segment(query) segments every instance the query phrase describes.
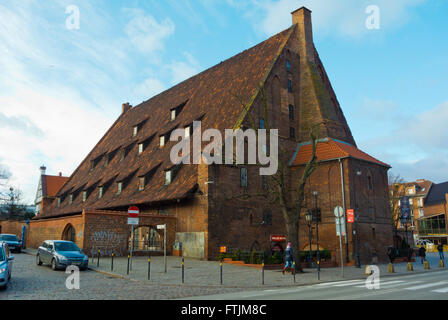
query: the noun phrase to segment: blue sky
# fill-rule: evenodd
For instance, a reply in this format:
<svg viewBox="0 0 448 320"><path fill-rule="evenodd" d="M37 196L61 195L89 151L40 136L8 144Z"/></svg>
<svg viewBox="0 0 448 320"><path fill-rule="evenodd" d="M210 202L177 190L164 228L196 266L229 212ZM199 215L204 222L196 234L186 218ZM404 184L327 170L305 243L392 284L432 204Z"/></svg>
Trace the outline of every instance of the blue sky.
<svg viewBox="0 0 448 320"><path fill-rule="evenodd" d="M27 203L34 200L41 164L47 165L47 173L70 175L121 112L121 104L128 101L135 105L187 78L258 43L291 25L290 12L304 5L312 10L315 43L359 147L379 159L392 165L392 172L410 180L426 178L436 182L448 181L448 83L445 78L448 73L448 23L444 13L448 12L448 2L441 0L398 0L390 1L338 0L196 0L96 1L78 0L62 1L0 0L0 166L12 173L9 183L22 189ZM365 27L366 7L375 4L380 10L380 29L369 30ZM71 5L78 6L80 15L80 29L68 30L66 8Z"/></svg>

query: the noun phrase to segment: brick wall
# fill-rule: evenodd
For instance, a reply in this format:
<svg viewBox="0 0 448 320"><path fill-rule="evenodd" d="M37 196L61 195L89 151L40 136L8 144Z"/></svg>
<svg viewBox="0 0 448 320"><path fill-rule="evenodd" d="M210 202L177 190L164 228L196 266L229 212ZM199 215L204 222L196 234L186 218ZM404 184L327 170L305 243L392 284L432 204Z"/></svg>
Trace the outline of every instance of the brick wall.
<svg viewBox="0 0 448 320"><path fill-rule="evenodd" d="M24 221L12 221L6 220L4 221L0 221L0 233L10 234L14 234L15 235L20 239L21 239L22 231L22 226L26 225Z"/></svg>

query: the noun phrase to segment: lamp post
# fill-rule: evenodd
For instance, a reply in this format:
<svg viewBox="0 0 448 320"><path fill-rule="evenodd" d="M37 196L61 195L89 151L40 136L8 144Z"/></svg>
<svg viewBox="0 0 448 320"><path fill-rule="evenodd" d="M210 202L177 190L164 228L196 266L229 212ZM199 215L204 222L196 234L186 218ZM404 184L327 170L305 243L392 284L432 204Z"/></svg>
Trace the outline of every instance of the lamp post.
<svg viewBox="0 0 448 320"><path fill-rule="evenodd" d="M312 256L312 252L311 243L312 240L311 235L311 228L313 220L313 215L311 211L309 210L308 210L305 215L305 217L309 230L309 261L311 265Z"/></svg>
<svg viewBox="0 0 448 320"><path fill-rule="evenodd" d="M318 276L318 280L320 280L320 258L319 239L318 227L319 221L319 215L318 211L317 202L318 192L316 191L313 192L315 202L314 211L314 216L316 223L316 232L317 252L317 264Z"/></svg>
<svg viewBox="0 0 448 320"><path fill-rule="evenodd" d="M355 234L355 265L358 269L359 268L361 267L359 250L359 246L358 227L358 221L357 216L358 206L358 202L356 196L356 186L355 188L355 193L354 191L355 199L355 208L354 212L355 228L354 232ZM357 169L356 174L359 178L362 174L363 173L359 170L358 171Z"/></svg>

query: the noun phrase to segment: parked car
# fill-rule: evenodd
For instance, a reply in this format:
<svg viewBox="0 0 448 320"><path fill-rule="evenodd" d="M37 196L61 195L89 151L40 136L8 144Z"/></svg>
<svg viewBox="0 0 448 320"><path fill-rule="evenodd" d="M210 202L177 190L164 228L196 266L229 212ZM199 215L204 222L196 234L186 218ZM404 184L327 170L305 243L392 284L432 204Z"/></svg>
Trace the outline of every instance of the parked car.
<svg viewBox="0 0 448 320"><path fill-rule="evenodd" d="M424 245L425 246L433 247L434 245L435 244L430 241L425 239L421 239L417 241L416 244L418 246Z"/></svg>
<svg viewBox="0 0 448 320"><path fill-rule="evenodd" d="M0 234L0 241L6 242L8 246L8 247L11 251L20 253L21 252L22 244L21 242L16 235L10 234Z"/></svg>
<svg viewBox="0 0 448 320"><path fill-rule="evenodd" d="M75 243L70 241L56 240L45 240L42 244L38 249L36 256L36 264L39 265L46 264L50 264L53 270L62 269L68 266L73 265L78 266L82 270L86 270L88 266L88 257L82 251Z"/></svg>
<svg viewBox="0 0 448 320"><path fill-rule="evenodd" d="M10 250L9 252L8 245L4 242L0 242L0 288L5 289L7 286L11 278L11 275L14 257L10 255Z"/></svg>

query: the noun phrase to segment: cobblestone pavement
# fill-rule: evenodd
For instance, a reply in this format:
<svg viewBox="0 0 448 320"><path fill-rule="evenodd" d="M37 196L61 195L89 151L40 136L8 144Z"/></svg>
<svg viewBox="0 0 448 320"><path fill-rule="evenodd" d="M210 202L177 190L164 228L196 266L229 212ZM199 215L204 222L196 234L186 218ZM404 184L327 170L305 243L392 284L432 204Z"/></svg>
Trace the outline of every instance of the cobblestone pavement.
<svg viewBox="0 0 448 320"><path fill-rule="evenodd" d="M6 290L0 290L0 300L12 300L16 299L25 300L77 300L81 299L90 300L105 300L109 299L120 300L138 300L171 299L192 296L234 292L236 288L204 287L181 285L164 285L133 281L112 277L92 271L81 272L79 290L70 290L66 288L65 283L68 276L64 271L53 271L49 265L37 266L35 263L35 257L33 255L23 254L14 254L15 258L13 267L12 278Z"/></svg>
<svg viewBox="0 0 448 320"><path fill-rule="evenodd" d="M244 266L234 265L223 263L223 287L255 288L292 286L313 284L323 282L365 278L365 265L361 268L349 267L344 268L344 278L340 268L322 268L319 282L316 269L304 269L305 273L297 274L295 278L290 274L282 275L281 270L264 270L264 285L262 285L262 275L260 269ZM97 259L90 260L90 268L103 272L116 274L126 278L152 283L177 284L182 284L181 257L167 256L167 273L164 273L164 257L151 257L151 278L148 282L148 262L147 257L133 257L132 269L127 276L127 257L114 257L114 270L111 272L111 258L107 257L100 258L100 264L97 268ZM220 286L220 267L218 261L203 261L185 258L184 269L184 283L189 285L210 286ZM441 270L438 266L438 254L428 254L428 260L431 266L431 270L425 270L417 257L413 264L414 273ZM406 269L407 263L394 264L395 274L388 273L388 264L378 265L382 276L387 276L405 274L411 274Z"/></svg>

